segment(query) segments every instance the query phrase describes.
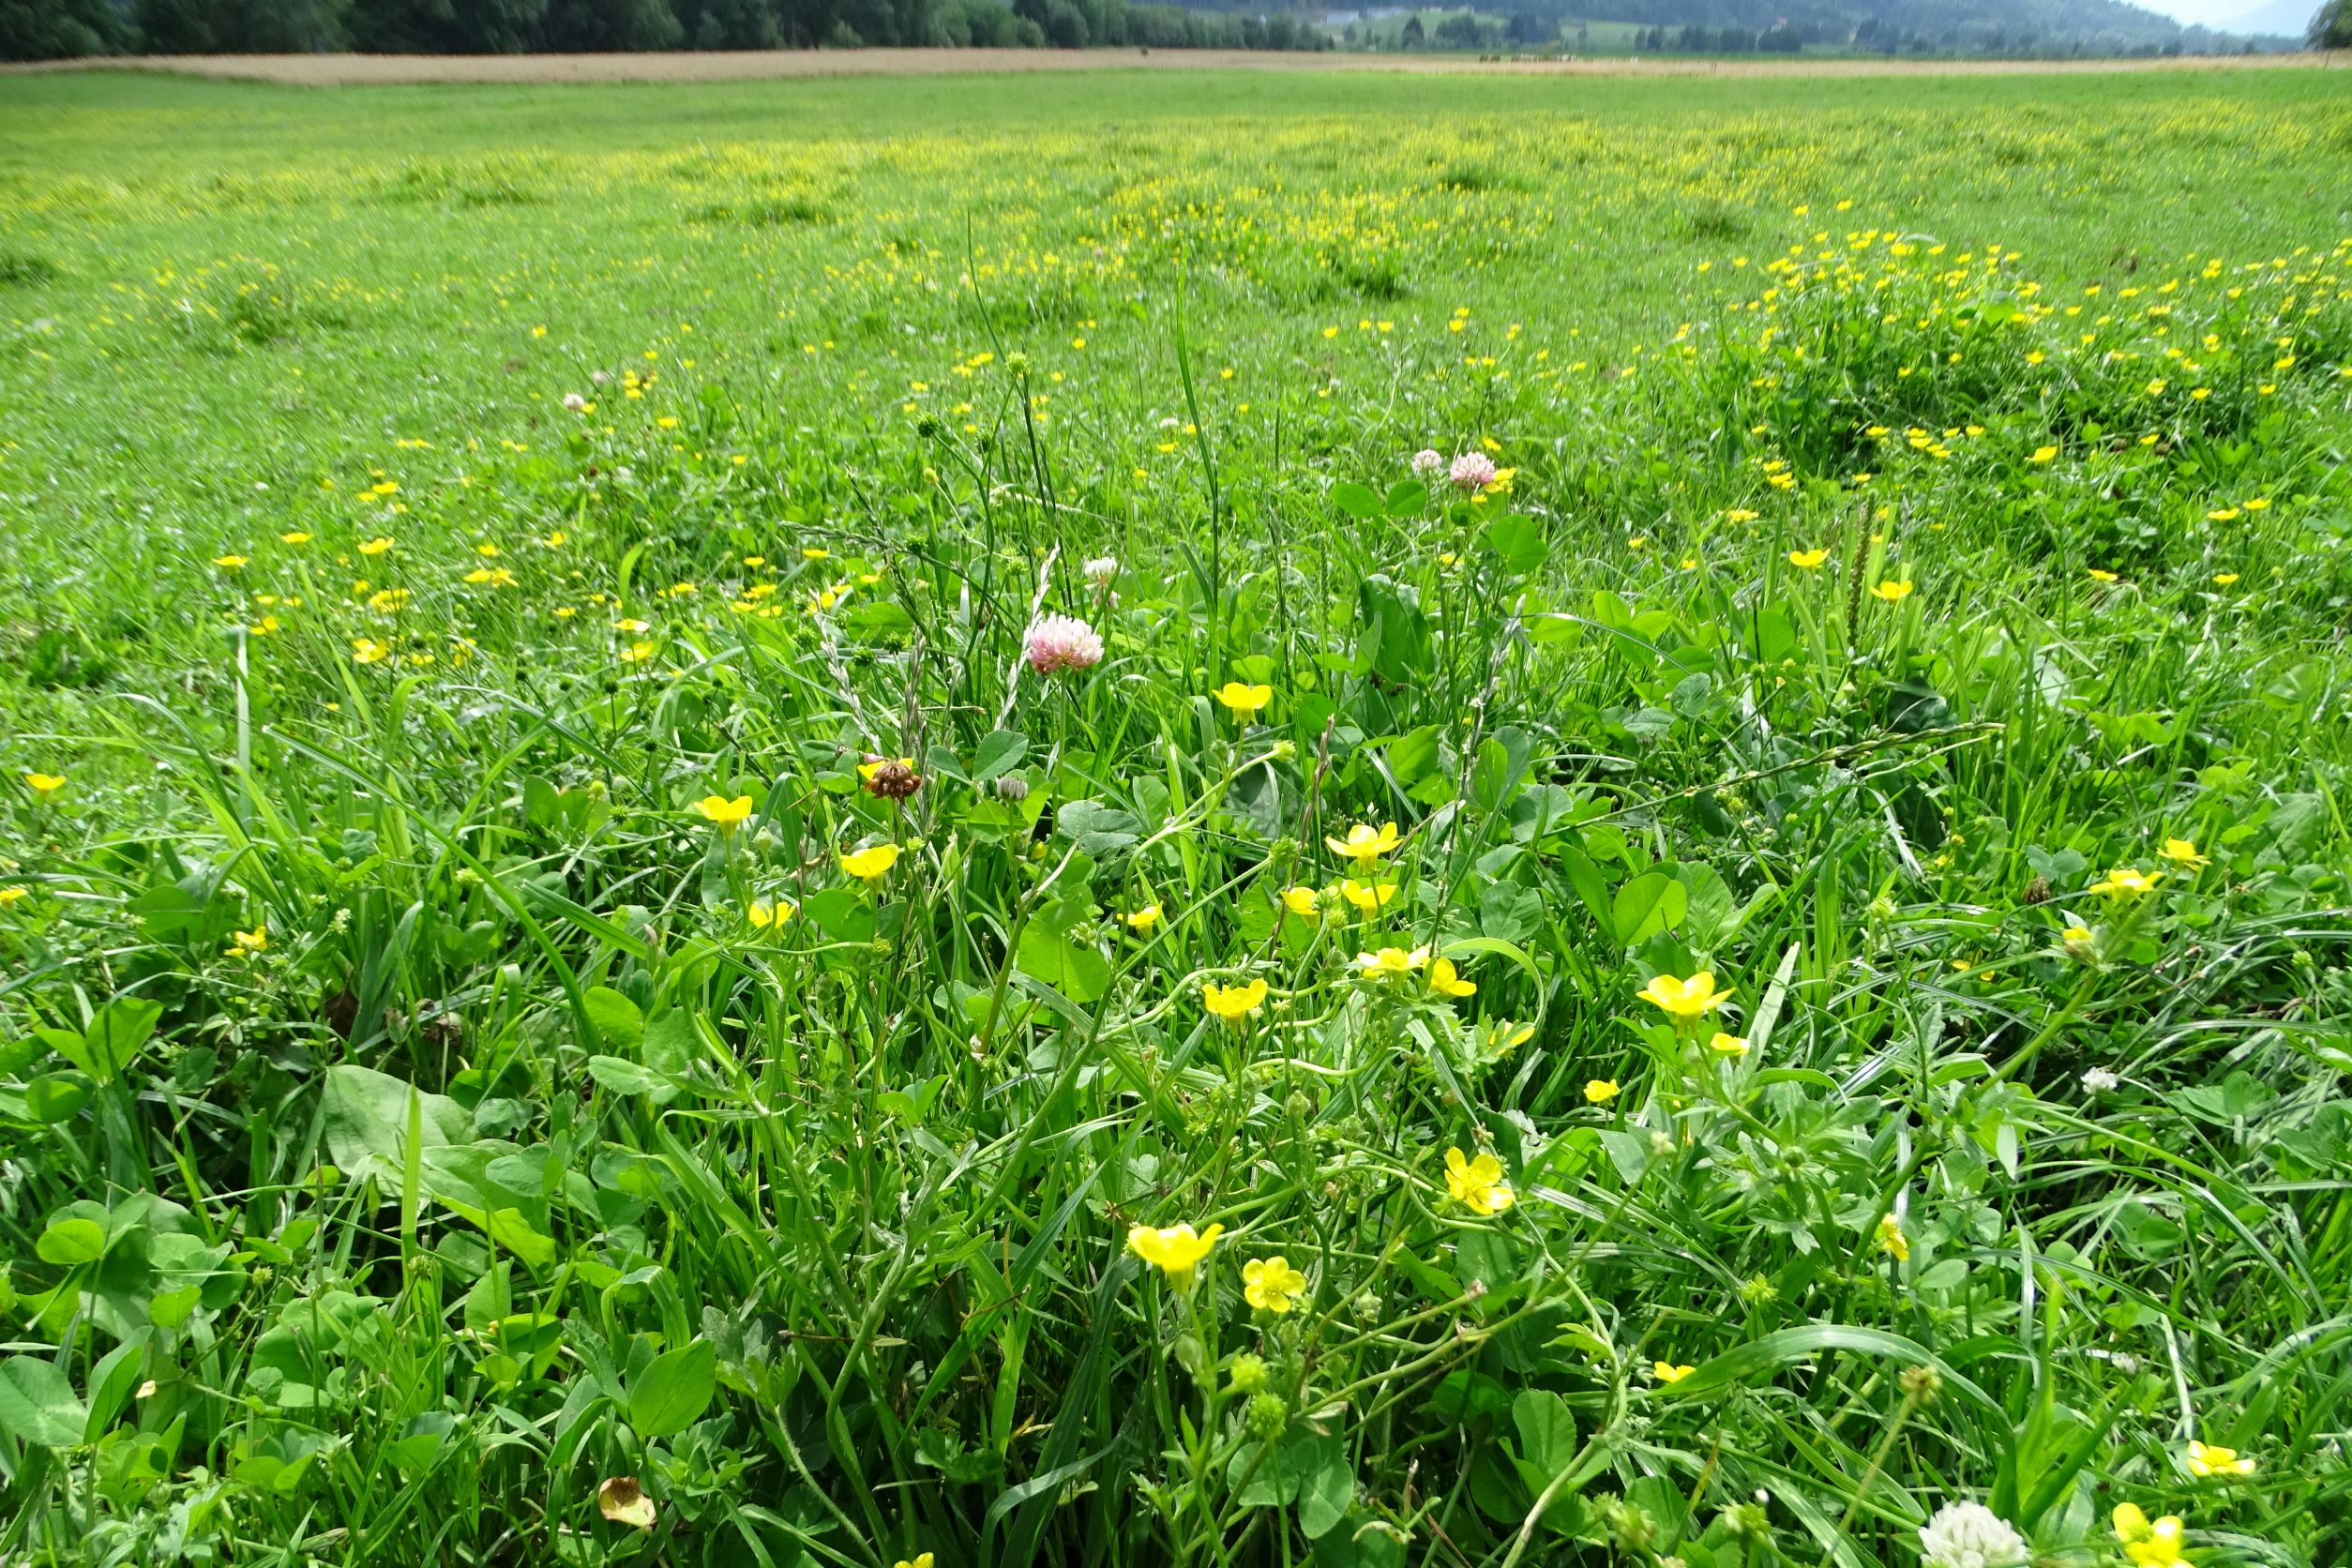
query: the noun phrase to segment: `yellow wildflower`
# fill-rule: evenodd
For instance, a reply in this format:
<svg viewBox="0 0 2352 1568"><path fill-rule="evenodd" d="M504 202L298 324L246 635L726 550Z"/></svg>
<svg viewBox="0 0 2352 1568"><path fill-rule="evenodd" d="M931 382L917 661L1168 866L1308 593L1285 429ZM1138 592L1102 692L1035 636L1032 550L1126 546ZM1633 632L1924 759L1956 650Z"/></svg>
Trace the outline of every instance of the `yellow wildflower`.
<svg viewBox="0 0 2352 1568"><path fill-rule="evenodd" d="M1909 580L1883 580L1874 585L1871 591L1874 596L1890 604L1897 603L1913 594L1915 584Z"/></svg>
<svg viewBox="0 0 2352 1568"><path fill-rule="evenodd" d="M1685 981L1665 972L1655 976L1636 994L1680 1020L1695 1020L1714 1010L1731 996L1731 990L1715 990L1712 972L1700 971Z"/></svg>
<svg viewBox="0 0 2352 1568"><path fill-rule="evenodd" d="M1483 1153L1473 1160L1466 1157L1458 1148L1449 1148L1445 1158L1447 1186L1452 1197L1482 1216L1491 1216L1510 1209L1515 1198L1504 1176L1499 1160L1490 1153Z"/></svg>
<svg viewBox="0 0 2352 1568"><path fill-rule="evenodd" d="M1304 1274L1288 1263L1287 1259L1278 1255L1271 1258L1250 1260L1244 1265L1244 1298L1251 1306L1277 1314L1286 1314L1291 1309L1292 1298L1306 1289L1308 1282Z"/></svg>
<svg viewBox="0 0 2352 1568"><path fill-rule="evenodd" d="M23 781L37 795L46 797L61 788L67 781L66 776L38 772L26 772L22 775Z"/></svg>
<svg viewBox="0 0 2352 1568"><path fill-rule="evenodd" d="M1280 899L1289 912L1304 919L1313 920L1319 918L1318 895L1315 889L1303 885L1294 885L1281 891Z"/></svg>
<svg viewBox="0 0 2352 1568"><path fill-rule="evenodd" d="M2256 1468L2254 1458L2240 1455L2232 1448L2192 1440L2187 1445L2184 1463L2192 1474L2200 1478L2252 1475Z"/></svg>
<svg viewBox="0 0 2352 1568"><path fill-rule="evenodd" d="M1477 988L1476 985L1459 978L1455 965L1449 959L1438 957L1430 967L1429 984L1432 990L1441 995L1457 998L1474 994Z"/></svg>
<svg viewBox="0 0 2352 1568"><path fill-rule="evenodd" d="M1126 1248L1148 1264L1162 1270L1179 1289L1190 1290L1196 1267L1208 1256L1224 1229L1218 1224L1211 1224L1205 1231L1196 1232L1194 1227L1188 1223L1159 1229L1139 1225L1131 1228Z"/></svg>
<svg viewBox="0 0 2352 1568"><path fill-rule="evenodd" d="M1827 561L1829 552L1825 548L1817 548L1809 550L1788 551L1787 560L1794 565L1805 570L1816 570L1821 568Z"/></svg>
<svg viewBox="0 0 2352 1568"><path fill-rule="evenodd" d="M2191 869L2202 868L2209 864L2209 858L2199 853L2194 840L2168 837L2160 852L2161 857Z"/></svg>
<svg viewBox="0 0 2352 1568"><path fill-rule="evenodd" d="M2151 1522L2137 1505L2128 1502L2118 1505L2112 1514L2113 1530L2130 1560L2141 1568L2188 1568L2189 1561L2182 1550L2185 1535L2183 1521L2177 1515L2165 1515Z"/></svg>
<svg viewBox="0 0 2352 1568"><path fill-rule="evenodd" d="M1376 829L1367 824L1359 823L1351 826L1344 839L1326 837L1326 847L1335 855L1354 861L1359 873L1366 873L1379 858L1394 851L1399 841L1397 826L1393 822L1387 822Z"/></svg>
<svg viewBox="0 0 2352 1568"><path fill-rule="evenodd" d="M895 865L901 852L898 845L886 843L868 847L840 856L842 870L852 876L870 882L886 875Z"/></svg>
<svg viewBox="0 0 2352 1568"><path fill-rule="evenodd" d="M713 794L695 803L695 809L724 831L731 832L750 817L754 808L752 797L746 795L731 799Z"/></svg>
<svg viewBox="0 0 2352 1568"><path fill-rule="evenodd" d="M1210 1013L1227 1022L1237 1025L1262 1007L1268 993L1268 983L1262 978L1257 978L1241 985L1227 987L1209 982L1203 988L1204 1004Z"/></svg>
<svg viewBox="0 0 2352 1568"><path fill-rule="evenodd" d="M1694 1374L1696 1369L1695 1365L1685 1364L1677 1364L1663 1360L1653 1361L1651 1368L1653 1378L1661 1384L1671 1385Z"/></svg>
<svg viewBox="0 0 2352 1568"><path fill-rule="evenodd" d="M1244 722L1251 719L1271 701L1273 694L1271 685L1246 685L1237 682L1229 682L1212 693L1215 700L1234 714L1237 718Z"/></svg>
<svg viewBox="0 0 2352 1568"><path fill-rule="evenodd" d="M1750 1042L1745 1037L1736 1036L1725 1032L1716 1032L1710 1042L1710 1048L1716 1053L1731 1057L1743 1057L1750 1049Z"/></svg>
<svg viewBox="0 0 2352 1568"><path fill-rule="evenodd" d="M1352 961L1357 970L1367 977L1382 978L1406 974L1422 966L1425 957L1420 949L1410 952L1394 946L1381 948L1377 952L1360 952Z"/></svg>
<svg viewBox="0 0 2352 1568"><path fill-rule="evenodd" d="M1397 884L1391 882L1373 884L1361 883L1353 879L1343 879L1339 890L1348 901L1364 913L1373 913L1394 898L1397 891Z"/></svg>
<svg viewBox="0 0 2352 1568"><path fill-rule="evenodd" d="M2148 894L2165 874L2162 871L2143 874L2134 867L2111 867L2104 880L2091 884L2089 891L2118 900L2135 899Z"/></svg>
<svg viewBox="0 0 2352 1568"><path fill-rule="evenodd" d="M1910 1255L1910 1244L1896 1215L1891 1213L1881 1216L1877 1227L1876 1237L1877 1244L1898 1262L1908 1261Z"/></svg>
<svg viewBox="0 0 2352 1568"><path fill-rule="evenodd" d="M1136 911L1120 915L1120 919L1129 927L1141 935L1147 935L1163 918L1162 906L1157 902L1153 902Z"/></svg>
<svg viewBox="0 0 2352 1568"><path fill-rule="evenodd" d="M1616 1080L1598 1078L1588 1081L1584 1088L1584 1097L1589 1104L1603 1105L1614 1100L1621 1093L1621 1086Z"/></svg>

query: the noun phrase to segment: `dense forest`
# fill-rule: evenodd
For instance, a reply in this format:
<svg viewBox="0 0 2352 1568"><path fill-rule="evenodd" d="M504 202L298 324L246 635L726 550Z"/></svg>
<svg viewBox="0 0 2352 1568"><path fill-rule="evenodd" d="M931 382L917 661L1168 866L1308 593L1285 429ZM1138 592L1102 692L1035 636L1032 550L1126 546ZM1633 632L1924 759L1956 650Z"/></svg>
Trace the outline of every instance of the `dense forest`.
<svg viewBox="0 0 2352 1568"><path fill-rule="evenodd" d="M1286 50L1326 47L1324 30L1283 13L1266 17L1116 0L0 0L0 58L38 59L116 53L302 53L346 50L367 53L471 53L886 46L1243 48Z"/></svg>

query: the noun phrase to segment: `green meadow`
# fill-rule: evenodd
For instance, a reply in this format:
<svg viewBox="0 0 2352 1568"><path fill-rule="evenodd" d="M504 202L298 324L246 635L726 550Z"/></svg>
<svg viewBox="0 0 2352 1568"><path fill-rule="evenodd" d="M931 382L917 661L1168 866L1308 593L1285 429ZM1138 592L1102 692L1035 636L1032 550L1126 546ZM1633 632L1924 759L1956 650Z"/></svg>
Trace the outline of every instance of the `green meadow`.
<svg viewBox="0 0 2352 1568"><path fill-rule="evenodd" d="M2352 1553L2352 979L2350 975L2352 99L2331 69L1804 80L1142 71L654 86L290 89L119 74L0 78L0 1561L45 1564L735 1564L779 1568L2328 1568Z"/></svg>

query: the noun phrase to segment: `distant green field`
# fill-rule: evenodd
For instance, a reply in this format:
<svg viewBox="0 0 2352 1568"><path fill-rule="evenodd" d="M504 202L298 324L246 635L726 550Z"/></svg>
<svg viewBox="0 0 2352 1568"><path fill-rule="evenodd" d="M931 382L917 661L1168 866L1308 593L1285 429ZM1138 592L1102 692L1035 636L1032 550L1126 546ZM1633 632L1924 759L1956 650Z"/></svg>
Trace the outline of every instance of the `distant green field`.
<svg viewBox="0 0 2352 1568"><path fill-rule="evenodd" d="M771 1564L777 1568L2331 1568L2352 1557L2342 1392L2352 1383L2352 724L2351 96L2321 69L1841 80L1112 72L636 86L295 90L125 75L0 78L0 1563Z"/></svg>

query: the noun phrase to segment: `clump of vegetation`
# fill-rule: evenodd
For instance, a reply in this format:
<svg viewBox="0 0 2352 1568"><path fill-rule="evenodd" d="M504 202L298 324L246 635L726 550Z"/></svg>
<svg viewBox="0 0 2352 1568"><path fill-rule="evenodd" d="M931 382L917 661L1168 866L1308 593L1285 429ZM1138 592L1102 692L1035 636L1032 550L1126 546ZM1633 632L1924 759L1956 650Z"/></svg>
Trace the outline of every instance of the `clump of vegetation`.
<svg viewBox="0 0 2352 1568"><path fill-rule="evenodd" d="M1726 173L1717 104L1592 128L1431 109L1408 82L1331 117L1206 118L1178 96L1104 186L1092 131L581 152L645 101L580 90L520 204L460 202L480 149L437 144L402 203L397 156L275 150L233 210L201 200L222 161L140 144L145 176L102 187L61 167L55 316L0 358L8 405L45 411L1 445L0 712L0 1557L46 1564L244 1561L1325 1564L2315 1565L2340 1560L2352 1050L2344 792L2352 247L2300 157L2342 111L2130 98L2026 122L2053 188L2103 194L2055 218L1957 134L1983 110L1815 104ZM821 222L715 222L712 191L821 189L857 155Z"/></svg>

